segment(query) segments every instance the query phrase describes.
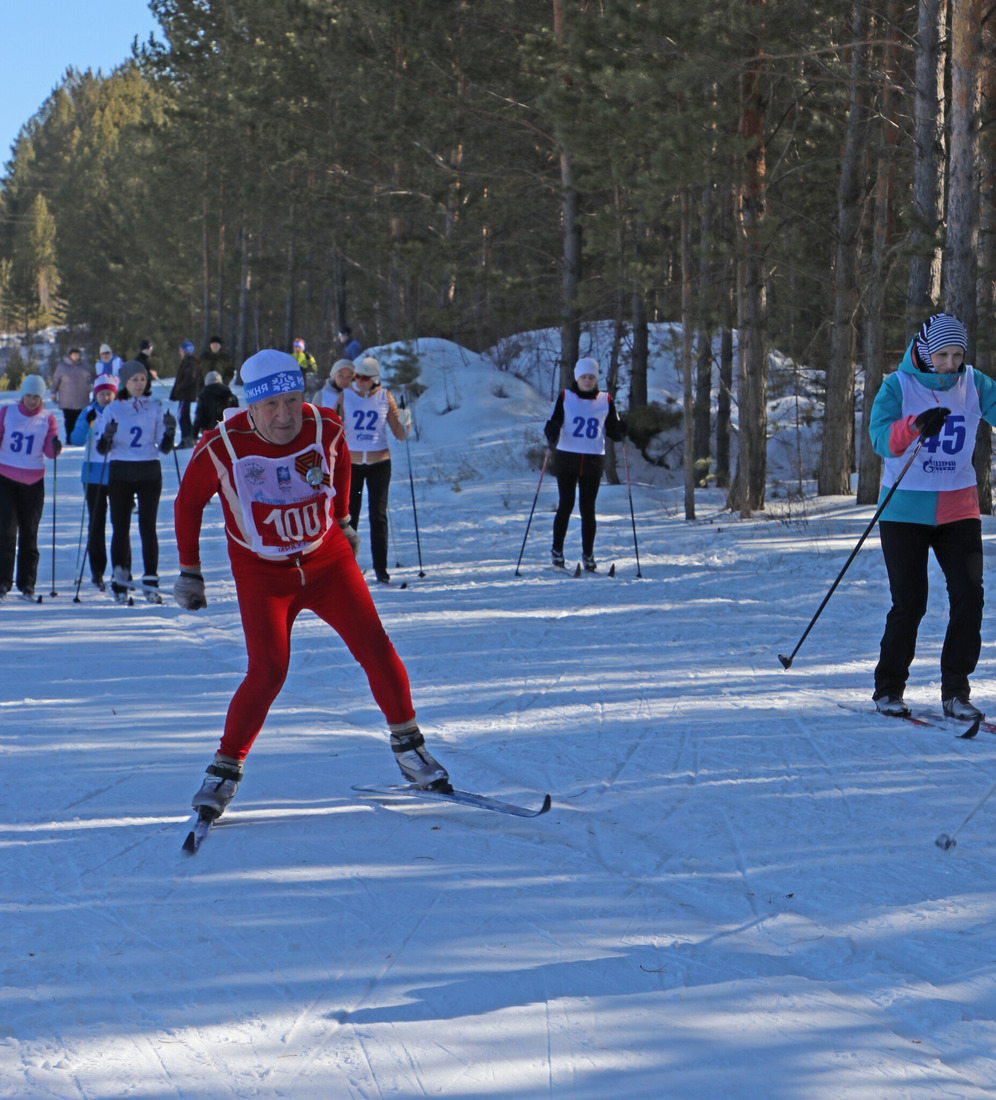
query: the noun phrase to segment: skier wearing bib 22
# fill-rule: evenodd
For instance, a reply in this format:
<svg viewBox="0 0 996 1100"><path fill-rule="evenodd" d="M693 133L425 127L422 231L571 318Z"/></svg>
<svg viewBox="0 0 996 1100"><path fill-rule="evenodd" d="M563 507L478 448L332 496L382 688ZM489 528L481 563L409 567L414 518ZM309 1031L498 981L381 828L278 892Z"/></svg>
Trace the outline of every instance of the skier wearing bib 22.
<svg viewBox="0 0 996 1100"><path fill-rule="evenodd" d="M882 485L882 498L896 481L921 437L922 447L881 517L880 534L892 597L875 674L874 700L880 712L901 717L910 713L902 697L915 651L918 626L928 606L928 552L932 549L945 577L949 598L949 619L941 656L941 696L946 716L974 721L982 713L969 702L970 679L980 656L983 601L983 562L980 509L972 456L980 418L996 425L996 382L963 363L968 333L957 317L941 313L928 319L910 345L897 371L885 379L874 401L870 421L870 435L874 450L885 458Z"/></svg>
<svg viewBox="0 0 996 1100"><path fill-rule="evenodd" d="M366 673L372 693L388 723L395 758L405 779L420 787L449 791L448 772L429 755L415 718L407 673L384 629L354 556L355 533L347 520L351 461L340 419L331 410L303 403L304 375L292 355L266 349L247 359L241 370L247 408L206 433L192 454L175 501L175 519L181 574L173 589L176 602L189 611L207 606L200 565L199 540L204 507L216 492L220 498L248 656L247 674L230 703L219 748L192 805L203 813L219 817L234 795L242 777L243 763L288 673L291 628L299 612L309 609L337 632Z"/></svg>
<svg viewBox="0 0 996 1100"><path fill-rule="evenodd" d="M623 427L610 396L598 389L598 362L592 358L581 358L574 368L575 382L571 388L560 393L544 430L548 443L555 448L552 471L556 477L559 491L559 504L553 523L552 560L554 567L564 567L564 541L577 494L581 518L582 560L586 571L595 572L594 544L596 529L595 504L604 468L605 436L617 442L623 438Z"/></svg>

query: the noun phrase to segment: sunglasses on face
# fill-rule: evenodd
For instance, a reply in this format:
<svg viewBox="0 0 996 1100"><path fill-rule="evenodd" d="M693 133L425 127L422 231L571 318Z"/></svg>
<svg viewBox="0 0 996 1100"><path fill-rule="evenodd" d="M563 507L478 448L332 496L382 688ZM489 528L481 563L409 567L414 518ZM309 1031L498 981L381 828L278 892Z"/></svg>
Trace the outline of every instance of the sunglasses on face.
<svg viewBox="0 0 996 1100"><path fill-rule="evenodd" d="M354 376L356 380L363 381L372 381L372 376L361 374L355 374Z"/></svg>

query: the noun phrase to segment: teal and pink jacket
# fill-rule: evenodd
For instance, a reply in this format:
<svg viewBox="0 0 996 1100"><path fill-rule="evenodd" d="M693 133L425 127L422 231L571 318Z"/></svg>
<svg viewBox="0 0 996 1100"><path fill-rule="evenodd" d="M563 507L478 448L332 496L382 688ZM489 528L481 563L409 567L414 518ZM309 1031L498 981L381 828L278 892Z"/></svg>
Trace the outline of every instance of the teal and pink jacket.
<svg viewBox="0 0 996 1100"><path fill-rule="evenodd" d="M964 365L957 373L945 374L921 371L914 358L914 343L911 343L897 371L885 378L873 403L869 431L873 448L877 454L887 458L903 455L919 434L913 425L917 414L903 415L903 395L899 376L902 371L912 375L923 387L937 392L939 405L943 405L943 392L954 387L966 373ZM973 485L966 488L936 491L905 489L901 483L880 518L884 521L915 523L933 526L971 518L978 519L980 514L977 487ZM973 379L978 394L981 417L991 425L996 424L996 381L974 370ZM879 500L880 505L889 490L883 486Z"/></svg>

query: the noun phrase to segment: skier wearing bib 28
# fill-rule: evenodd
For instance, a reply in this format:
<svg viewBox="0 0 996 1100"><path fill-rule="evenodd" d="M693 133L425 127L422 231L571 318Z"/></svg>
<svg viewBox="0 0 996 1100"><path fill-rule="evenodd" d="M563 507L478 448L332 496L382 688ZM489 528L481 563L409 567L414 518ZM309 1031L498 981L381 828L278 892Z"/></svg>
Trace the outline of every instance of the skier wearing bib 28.
<svg viewBox="0 0 996 1100"><path fill-rule="evenodd" d="M391 745L404 778L419 787L450 791L447 771L430 756L416 721L407 673L382 625L354 556L355 534L348 521L350 458L341 421L331 410L303 403L304 377L297 362L287 353L266 349L247 359L241 370L247 407L205 434L192 455L175 502L175 521L181 573L174 588L175 601L189 611L207 606L198 545L204 508L216 492L220 497L248 655L247 674L230 703L219 748L192 803L202 816L220 817L234 795L242 777L243 763L288 673L292 625L300 611L309 610L336 630L362 668L391 732Z"/></svg>
<svg viewBox="0 0 996 1100"><path fill-rule="evenodd" d="M970 721L983 716L969 701L971 676L980 656L983 601L983 556L979 502L972 456L980 418L996 425L996 382L963 363L968 337L962 321L943 312L928 319L910 345L897 371L886 377L874 400L869 427L873 450L885 458L882 485L882 498L896 481L921 439L921 448L880 519L880 535L892 596L875 674L874 699L880 712L901 717L910 713L902 697L914 657L918 628L928 603L928 553L931 549L945 576L949 599L949 618L941 656L941 695L945 715Z"/></svg>
<svg viewBox="0 0 996 1100"><path fill-rule="evenodd" d="M598 389L598 362L592 358L581 358L574 368L575 382L571 388L560 393L544 429L547 440L555 448L552 471L556 477L559 491L559 503L553 524L552 559L554 567L564 567L564 541L577 494L581 518L582 560L586 571L595 572L594 544L596 529L595 504L604 468L605 437L619 442L623 436L623 427L610 396Z"/></svg>

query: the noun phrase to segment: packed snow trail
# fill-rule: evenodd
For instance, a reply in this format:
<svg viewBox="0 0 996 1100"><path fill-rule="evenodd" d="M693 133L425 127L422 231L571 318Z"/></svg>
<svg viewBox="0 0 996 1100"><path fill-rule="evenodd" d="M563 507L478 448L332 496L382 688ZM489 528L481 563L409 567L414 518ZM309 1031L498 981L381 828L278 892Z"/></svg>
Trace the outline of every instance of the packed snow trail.
<svg viewBox="0 0 996 1100"><path fill-rule="evenodd" d="M250 756L237 798L194 861L180 853L190 805L246 660L220 532L204 537L209 608L196 614L139 603L124 614L96 592L0 609L4 676L0 689L0 866L4 887L0 1091L2 1097L418 1097L591 1100L625 1097L989 1098L996 1073L996 978L993 967L993 804L983 806L946 853L933 840L955 829L996 777L996 740L982 733L972 741L836 706L866 706L887 594L880 555L870 539L788 673L776 654L799 633L871 513L846 501L815 501L746 523L720 513L720 497L701 494L700 523L679 519L663 491L635 484L643 580L635 579L625 487L603 486L599 499L601 557L618 565L612 583L565 584L545 567L551 500L542 496L519 579L513 573L536 474L504 471L482 480L417 482L425 579L403 592L377 587L373 595L411 678L422 729L459 786L521 802L552 791L552 811L531 821L427 802L365 803L350 786L398 780L381 718L351 657L318 619L303 615L295 629L290 676ZM907 698L917 707L938 709L943 583L935 582ZM59 576L72 573L80 514L70 506L74 450L60 458ZM987 623L973 699L994 701L992 626ZM394 517L403 580L415 574L413 537L399 497ZM164 591L171 582L169 470L160 518ZM996 523L983 520L990 571Z"/></svg>

